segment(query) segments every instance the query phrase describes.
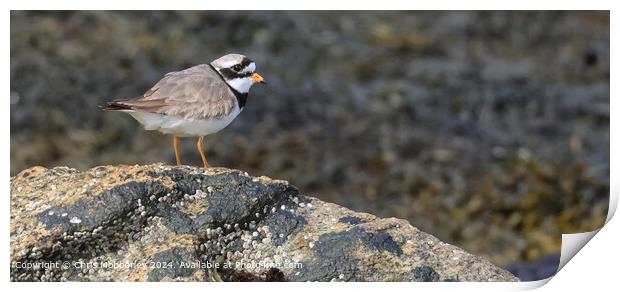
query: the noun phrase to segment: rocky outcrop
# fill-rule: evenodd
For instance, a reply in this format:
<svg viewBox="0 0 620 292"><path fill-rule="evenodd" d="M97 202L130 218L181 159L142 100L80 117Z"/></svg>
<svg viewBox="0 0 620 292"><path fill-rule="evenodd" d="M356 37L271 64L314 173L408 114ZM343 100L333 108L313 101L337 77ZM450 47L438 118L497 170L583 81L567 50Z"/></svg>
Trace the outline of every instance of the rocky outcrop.
<svg viewBox="0 0 620 292"><path fill-rule="evenodd" d="M382 219L369 214L357 212L301 194L287 182L263 177L253 177L237 170L214 168L175 167L157 164L142 166L102 166L83 171L60 167L49 169L38 167L28 169L11 178L11 281L517 281L514 276L485 260L446 243L413 227L406 221L393 218Z"/></svg>

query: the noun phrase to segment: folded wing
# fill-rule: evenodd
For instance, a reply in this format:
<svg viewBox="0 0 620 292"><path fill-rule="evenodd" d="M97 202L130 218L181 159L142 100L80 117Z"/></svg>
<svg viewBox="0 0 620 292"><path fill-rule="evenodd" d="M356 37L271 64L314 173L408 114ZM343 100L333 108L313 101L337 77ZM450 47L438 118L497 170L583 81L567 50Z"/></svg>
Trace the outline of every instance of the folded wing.
<svg viewBox="0 0 620 292"><path fill-rule="evenodd" d="M235 107L236 98L230 89L217 73L209 65L201 64L182 71L169 73L149 90L137 98L116 100L108 103L103 110L132 111L140 111L156 113L188 119L220 119L230 114Z"/></svg>

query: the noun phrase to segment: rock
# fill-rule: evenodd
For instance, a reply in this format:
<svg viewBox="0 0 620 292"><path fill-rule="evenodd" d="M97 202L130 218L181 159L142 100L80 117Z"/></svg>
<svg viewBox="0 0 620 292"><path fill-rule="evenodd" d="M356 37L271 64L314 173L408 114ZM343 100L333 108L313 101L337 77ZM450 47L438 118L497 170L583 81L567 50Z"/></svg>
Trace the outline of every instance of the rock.
<svg viewBox="0 0 620 292"><path fill-rule="evenodd" d="M393 218L379 218L369 214L355 212L340 206L302 195L287 182L263 177L252 177L240 171L222 168L177 167L156 164L143 166L102 166L83 171L62 167L50 169L36 167L25 170L11 178L11 281L518 281L513 275L482 258L463 251L415 228L406 221Z"/></svg>

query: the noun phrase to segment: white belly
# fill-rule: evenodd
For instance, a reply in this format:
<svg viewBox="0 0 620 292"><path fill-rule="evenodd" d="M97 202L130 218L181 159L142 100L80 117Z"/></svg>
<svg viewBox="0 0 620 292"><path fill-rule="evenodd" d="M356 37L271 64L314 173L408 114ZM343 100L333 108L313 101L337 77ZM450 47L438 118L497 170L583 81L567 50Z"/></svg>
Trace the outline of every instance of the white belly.
<svg viewBox="0 0 620 292"><path fill-rule="evenodd" d="M220 131L231 123L241 111L237 105L234 110L227 116L220 119L204 120L192 120L179 117L169 116L161 114L137 111L129 111L128 113L143 125L146 130L156 130L166 134L171 134L183 137L205 136Z"/></svg>

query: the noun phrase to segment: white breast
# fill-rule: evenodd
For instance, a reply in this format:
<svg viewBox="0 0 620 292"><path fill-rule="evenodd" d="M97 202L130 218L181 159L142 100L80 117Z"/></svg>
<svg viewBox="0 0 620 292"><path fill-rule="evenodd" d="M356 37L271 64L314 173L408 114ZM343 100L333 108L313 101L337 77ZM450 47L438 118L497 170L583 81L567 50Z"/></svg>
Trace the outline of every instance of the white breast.
<svg viewBox="0 0 620 292"><path fill-rule="evenodd" d="M168 116L162 114L137 111L127 112L143 125L146 130L156 130L166 134L171 134L183 137L200 137L215 133L221 130L230 124L238 115L242 110L236 104L235 107L228 116L226 116L220 119L202 120L195 119L195 120L186 119L181 117Z"/></svg>

